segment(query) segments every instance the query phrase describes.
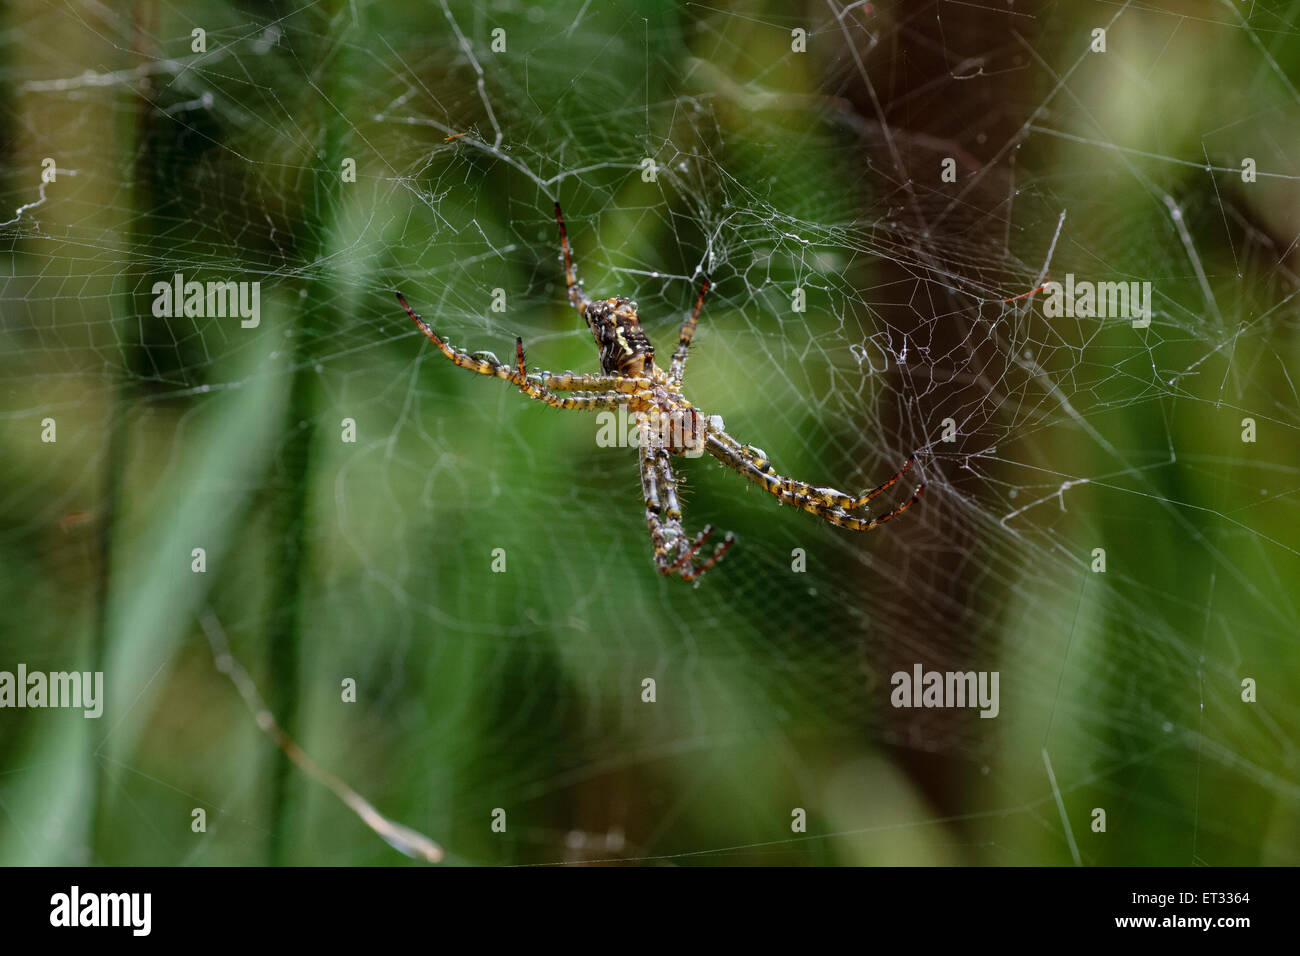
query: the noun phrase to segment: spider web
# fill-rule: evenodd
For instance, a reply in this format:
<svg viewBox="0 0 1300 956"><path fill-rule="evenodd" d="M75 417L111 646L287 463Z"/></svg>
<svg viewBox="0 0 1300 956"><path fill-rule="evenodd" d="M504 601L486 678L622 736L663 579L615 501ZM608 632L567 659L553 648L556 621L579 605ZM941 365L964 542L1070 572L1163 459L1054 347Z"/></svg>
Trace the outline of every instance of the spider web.
<svg viewBox="0 0 1300 956"><path fill-rule="evenodd" d="M873 5L354 4L297 5L11 5L4 30L3 331L6 634L0 667L105 670L105 718L9 710L0 757L4 861L390 863L401 860L330 795L277 756L214 663L199 621L218 621L278 720L314 757L393 819L434 837L459 862L1297 863L1297 618L1296 165L1284 133L1300 120L1300 3ZM707 458L678 461L687 529L734 530L739 544L697 589L654 575L632 448L602 447L595 417L559 413L447 364L396 307L395 288L456 346L508 356L516 334L542 369L594 371L595 348L565 299L551 204L559 199L587 291L633 298L663 361L704 274L713 280L687 371L686 394L786 475L851 491L874 487L916 451L922 502L885 528L857 536L790 509ZM1063 276L1153 283L1152 322L1046 316L1041 285ZM891 708L891 674L924 669L1000 672L1001 711ZM153 317L154 283L185 280L260 282L260 325L225 317Z"/></svg>

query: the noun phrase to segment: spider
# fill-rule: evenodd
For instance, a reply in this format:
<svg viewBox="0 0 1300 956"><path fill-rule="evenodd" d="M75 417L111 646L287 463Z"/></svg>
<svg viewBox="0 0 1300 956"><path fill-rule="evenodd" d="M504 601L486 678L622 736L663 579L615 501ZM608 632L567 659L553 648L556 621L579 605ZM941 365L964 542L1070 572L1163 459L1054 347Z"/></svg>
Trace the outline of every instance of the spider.
<svg viewBox="0 0 1300 956"><path fill-rule="evenodd" d="M834 524L855 531L870 531L903 513L918 500L926 484L919 485L909 500L878 517L851 514L894 485L915 462L914 453L897 473L871 491L854 496L776 474L764 451L733 439L718 416L705 416L682 395L682 383L690 347L710 282L705 276L692 311L681 326L678 345L666 370L655 364L655 351L640 324L636 304L623 296L593 301L577 280L560 204L554 204L569 301L590 328L600 354L600 375L527 371L522 338L516 338L516 361L513 366L502 363L490 352L471 354L454 347L413 311L399 291L396 298L417 327L457 366L512 382L527 396L559 409L604 410L626 406L638 429L641 482L654 562L659 574L696 582L726 555L736 539L728 532L706 560L696 563L697 553L714 532L710 524L693 538L684 530L677 484L670 461L672 454L700 454L702 449L775 497Z"/></svg>

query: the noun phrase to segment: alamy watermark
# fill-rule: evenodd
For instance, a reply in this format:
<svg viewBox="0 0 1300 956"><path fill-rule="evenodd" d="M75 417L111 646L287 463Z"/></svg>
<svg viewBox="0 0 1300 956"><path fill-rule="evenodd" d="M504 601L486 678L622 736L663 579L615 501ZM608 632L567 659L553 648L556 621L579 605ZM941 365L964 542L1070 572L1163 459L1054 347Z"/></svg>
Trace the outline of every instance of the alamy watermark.
<svg viewBox="0 0 1300 956"><path fill-rule="evenodd" d="M113 893L82 892L78 885L72 885L69 893L57 893L51 896L50 925L56 927L130 927L134 936L148 936L151 931L151 892Z"/></svg>
<svg viewBox="0 0 1300 956"><path fill-rule="evenodd" d="M182 273L176 273L171 282L164 280L156 282L152 288L153 299L152 314L159 318L189 317L240 317L242 328L256 328L260 323L260 281L211 281L204 283L185 280Z"/></svg>
<svg viewBox="0 0 1300 956"><path fill-rule="evenodd" d="M668 450L692 459L703 455L709 429L721 431L724 426L721 416L707 416L692 407L665 414L653 409L649 414L650 426ZM641 431L634 416L630 415L625 405L620 405L617 409L599 412L596 418L598 428L596 439L598 447L640 447Z"/></svg>
<svg viewBox="0 0 1300 956"><path fill-rule="evenodd" d="M0 671L0 708L81 708L86 718L99 718L103 711L103 672L54 672L28 671L25 663L18 663L16 672Z"/></svg>
<svg viewBox="0 0 1300 956"><path fill-rule="evenodd" d="M1049 280L1041 287L1046 296L1042 306L1044 315L1050 318L1119 318L1132 320L1132 328L1149 328L1152 312L1152 283L1148 281L1140 282L1095 282L1087 280L1076 281L1075 276L1071 273L1066 275L1064 283Z"/></svg>
<svg viewBox="0 0 1300 956"><path fill-rule="evenodd" d="M894 689L891 693L891 704L896 708L946 708L979 707L981 718L995 718L1000 711L999 692L999 672L974 671L960 672L925 671L921 663L913 665L912 672L902 671L895 672L890 679Z"/></svg>

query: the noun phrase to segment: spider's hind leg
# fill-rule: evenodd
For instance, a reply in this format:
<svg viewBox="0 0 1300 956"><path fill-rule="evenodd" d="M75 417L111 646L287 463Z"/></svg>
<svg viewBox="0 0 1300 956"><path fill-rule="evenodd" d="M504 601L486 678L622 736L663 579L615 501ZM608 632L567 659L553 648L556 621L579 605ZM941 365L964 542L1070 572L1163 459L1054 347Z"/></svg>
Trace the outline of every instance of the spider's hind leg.
<svg viewBox="0 0 1300 956"><path fill-rule="evenodd" d="M684 567L677 572L685 581L698 583L699 579L709 570L721 561L735 543L735 535L728 531L723 540L714 550L713 554L703 564L696 566L690 563L700 547L712 533L713 529L711 525L706 525L705 529L697 537L685 555L679 560L679 564L685 563Z"/></svg>
<svg viewBox="0 0 1300 956"><path fill-rule="evenodd" d="M870 531L908 510L918 501L926 486L923 482L908 500L886 513L874 518L851 513L895 484L910 468L915 459L915 455L894 475L875 489L855 496L830 488L816 486L778 474L760 450L740 443L723 431L710 431L706 443L706 450L723 464L782 501L804 510L838 526L857 531Z"/></svg>
<svg viewBox="0 0 1300 956"><path fill-rule="evenodd" d="M916 460L916 454L914 451L903 466L891 477L871 491L862 493L849 505L849 509L855 509L864 505L894 485L912 466ZM916 493L919 497L920 490Z"/></svg>
<svg viewBox="0 0 1300 956"><path fill-rule="evenodd" d="M712 525L707 526L692 540L682 526L677 486L666 449L651 441L643 444L641 451L642 484L645 497L646 517L652 540L656 568L662 576L676 575L689 582L698 582L706 572L720 562L735 542L734 534L727 533L708 559L699 565L695 565L695 556L713 533ZM640 421L643 436L649 434L648 425Z"/></svg>

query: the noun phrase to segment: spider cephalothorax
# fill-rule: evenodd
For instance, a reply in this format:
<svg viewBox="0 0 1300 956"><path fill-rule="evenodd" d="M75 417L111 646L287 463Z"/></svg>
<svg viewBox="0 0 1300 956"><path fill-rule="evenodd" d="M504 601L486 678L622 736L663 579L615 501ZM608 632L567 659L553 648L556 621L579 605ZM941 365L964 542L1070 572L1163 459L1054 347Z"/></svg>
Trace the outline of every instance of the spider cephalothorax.
<svg viewBox="0 0 1300 956"><path fill-rule="evenodd" d="M577 279L559 202L555 206L569 300L591 329L600 355L601 375L527 371L522 339L516 338L516 365L501 364L491 353L471 354L455 348L433 331L398 292L397 299L418 327L456 365L513 382L526 395L554 407L576 410L627 408L637 424L643 497L657 571L695 581L720 561L735 541L729 532L707 560L696 564L696 556L714 529L708 525L693 539L683 528L676 479L669 460L672 454L697 455L705 451L779 499L818 516L835 525L858 531L870 531L914 505L925 487L922 483L908 500L877 518L852 513L892 486L914 464L914 454L898 472L872 491L852 495L778 475L761 449L737 441L723 429L722 419L698 411L682 394L682 381L690 346L710 280L705 277L693 309L681 327L678 344L667 370L656 365L653 347L640 324L635 303L623 297L595 300L589 298Z"/></svg>

